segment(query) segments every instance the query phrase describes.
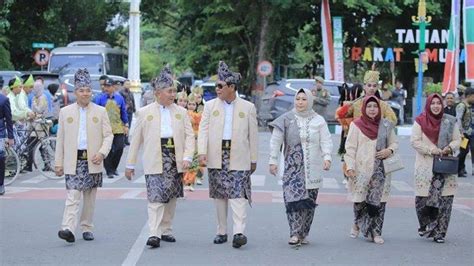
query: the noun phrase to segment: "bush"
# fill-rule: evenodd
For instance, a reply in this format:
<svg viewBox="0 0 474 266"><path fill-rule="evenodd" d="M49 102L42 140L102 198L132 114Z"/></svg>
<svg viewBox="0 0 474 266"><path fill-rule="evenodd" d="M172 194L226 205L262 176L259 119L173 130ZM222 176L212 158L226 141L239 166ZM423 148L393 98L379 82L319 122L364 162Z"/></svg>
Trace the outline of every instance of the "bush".
<svg viewBox="0 0 474 266"><path fill-rule="evenodd" d="M441 94L442 92L442 83L440 82L438 83L429 83L424 87L423 91L425 96L427 96L431 94L436 93Z"/></svg>

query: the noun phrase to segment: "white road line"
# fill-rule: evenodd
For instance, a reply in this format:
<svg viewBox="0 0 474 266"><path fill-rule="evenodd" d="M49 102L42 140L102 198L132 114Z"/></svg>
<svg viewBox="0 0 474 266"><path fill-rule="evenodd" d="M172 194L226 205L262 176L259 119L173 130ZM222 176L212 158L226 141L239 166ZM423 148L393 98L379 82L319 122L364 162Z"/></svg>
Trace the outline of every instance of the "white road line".
<svg viewBox="0 0 474 266"><path fill-rule="evenodd" d="M265 185L265 181L266 177L265 175L252 175L251 178L252 187L257 186L263 186Z"/></svg>
<svg viewBox="0 0 474 266"><path fill-rule="evenodd" d="M323 178L323 188L332 189L339 189L340 187L340 186L335 178Z"/></svg>
<svg viewBox="0 0 474 266"><path fill-rule="evenodd" d="M62 179L56 183L60 184L65 184L65 178Z"/></svg>
<svg viewBox="0 0 474 266"><path fill-rule="evenodd" d="M394 188L400 191L409 192L411 192L415 190L407 183L403 181L396 181L392 180L391 183Z"/></svg>
<svg viewBox="0 0 474 266"><path fill-rule="evenodd" d="M39 183L48 179L46 177L42 175L39 175L34 177L21 182L22 183L29 183L34 184Z"/></svg>
<svg viewBox="0 0 474 266"><path fill-rule="evenodd" d="M145 176L144 175L140 177L134 181L132 182L135 183L145 184L146 182Z"/></svg>
<svg viewBox="0 0 474 266"><path fill-rule="evenodd" d="M453 205L454 209L459 211L473 218L474 218L474 212L473 214L472 209L467 206L460 204L458 204L454 203Z"/></svg>
<svg viewBox="0 0 474 266"><path fill-rule="evenodd" d="M103 178L103 183L110 184L110 183L114 183L123 178L124 177L124 173L119 173L119 174L118 178L116 175L114 178Z"/></svg>
<svg viewBox="0 0 474 266"><path fill-rule="evenodd" d="M141 193L145 191L145 189L134 189L129 191L128 191L121 196L120 198L123 199L134 199Z"/></svg>
<svg viewBox="0 0 474 266"><path fill-rule="evenodd" d="M135 266L140 258L142 254L146 244L148 232L148 223L145 223L139 235L124 261L123 260L122 266Z"/></svg>

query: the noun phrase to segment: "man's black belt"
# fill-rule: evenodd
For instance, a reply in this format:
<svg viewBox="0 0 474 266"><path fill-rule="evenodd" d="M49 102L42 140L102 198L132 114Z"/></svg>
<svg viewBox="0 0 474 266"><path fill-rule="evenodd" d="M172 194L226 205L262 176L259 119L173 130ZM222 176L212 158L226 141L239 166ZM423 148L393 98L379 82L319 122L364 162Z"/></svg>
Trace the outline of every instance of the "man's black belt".
<svg viewBox="0 0 474 266"><path fill-rule="evenodd" d="M231 150L231 140L222 140L222 150Z"/></svg>
<svg viewBox="0 0 474 266"><path fill-rule="evenodd" d="M88 159L88 155L87 150L77 150L77 160L86 160Z"/></svg>
<svg viewBox="0 0 474 266"><path fill-rule="evenodd" d="M173 138L161 138L161 144L162 148L169 149L174 149L175 147Z"/></svg>

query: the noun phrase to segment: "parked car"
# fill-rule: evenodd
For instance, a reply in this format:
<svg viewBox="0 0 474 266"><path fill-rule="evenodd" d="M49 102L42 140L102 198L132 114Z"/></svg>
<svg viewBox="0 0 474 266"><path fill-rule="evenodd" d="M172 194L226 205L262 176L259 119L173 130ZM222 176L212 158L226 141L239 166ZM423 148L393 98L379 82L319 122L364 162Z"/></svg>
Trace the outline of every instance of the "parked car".
<svg viewBox="0 0 474 266"><path fill-rule="evenodd" d="M259 119L265 123L273 120L289 110L293 109L294 95L300 88L313 89L316 85L315 79L286 79L274 83L270 83L266 88L263 95L261 108L259 114ZM325 118L328 123L335 123L335 112L339 105L338 103L340 96L338 86L342 86L343 82L326 80L323 86L327 89L331 96L331 100L326 112Z"/></svg>
<svg viewBox="0 0 474 266"><path fill-rule="evenodd" d="M59 80L59 76L57 73L53 73L45 71L33 71L29 72L23 72L23 74L21 76L22 80L28 79L29 75L32 75L35 80L39 77L42 77L44 81L44 88L47 89L50 84L57 84L59 87L60 82Z"/></svg>
<svg viewBox="0 0 474 266"><path fill-rule="evenodd" d="M266 88L262 100L262 104L259 113L259 122L264 125L278 117L293 108L294 96L297 91L302 88L311 89L317 85L314 79L288 79L272 83L270 83ZM331 96L331 100L328 107L324 118L329 123L337 123L335 116L336 109L339 107L339 102L340 94L338 86L341 86L344 82L325 80L323 87L327 89ZM397 102L391 101L386 101L391 107L398 117L401 107ZM352 83L347 85L352 86Z"/></svg>
<svg viewBox="0 0 474 266"><path fill-rule="evenodd" d="M3 86L7 86L10 80L16 76L21 77L22 73L23 72L17 71L0 71L0 79L4 80L3 81Z"/></svg>
<svg viewBox="0 0 474 266"><path fill-rule="evenodd" d="M76 102L76 98L74 94L74 74L67 74L60 77L60 88L59 95L60 99L61 107L66 106L75 102ZM99 82L100 75L95 74L91 74L92 92L92 99L102 92ZM126 79L120 76L108 75L108 77L114 80L118 80L124 82Z"/></svg>
<svg viewBox="0 0 474 266"><path fill-rule="evenodd" d="M217 97L216 90L215 92L216 82L214 81L208 81L204 82L200 85L203 89L203 96L204 102L211 100ZM247 96L236 91L236 96L241 98L243 99L247 99Z"/></svg>

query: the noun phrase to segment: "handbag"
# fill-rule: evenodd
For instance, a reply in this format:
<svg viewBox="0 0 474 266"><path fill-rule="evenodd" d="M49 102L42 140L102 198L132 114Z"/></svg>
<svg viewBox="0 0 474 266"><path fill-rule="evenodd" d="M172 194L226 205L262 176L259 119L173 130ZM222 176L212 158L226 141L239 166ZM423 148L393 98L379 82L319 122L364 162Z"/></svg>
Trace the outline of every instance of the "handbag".
<svg viewBox="0 0 474 266"><path fill-rule="evenodd" d="M394 153L393 155L383 160L383 165L385 173L386 174L388 174L396 171L401 170L405 167L404 166L398 153Z"/></svg>
<svg viewBox="0 0 474 266"><path fill-rule="evenodd" d="M459 157L449 156L435 156L434 155L432 172L435 174L457 174L458 172Z"/></svg>

